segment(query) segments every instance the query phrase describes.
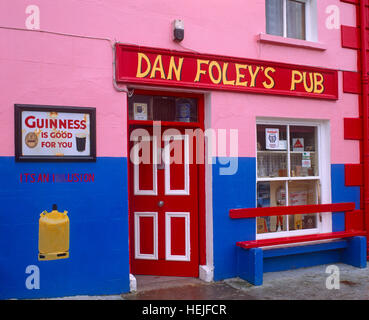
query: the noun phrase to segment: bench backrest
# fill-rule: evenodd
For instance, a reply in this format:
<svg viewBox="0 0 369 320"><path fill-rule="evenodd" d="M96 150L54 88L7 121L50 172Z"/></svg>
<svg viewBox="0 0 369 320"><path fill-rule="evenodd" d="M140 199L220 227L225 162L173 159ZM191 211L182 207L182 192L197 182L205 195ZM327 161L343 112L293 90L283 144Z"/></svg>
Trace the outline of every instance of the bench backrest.
<svg viewBox="0 0 369 320"><path fill-rule="evenodd" d="M350 202L348 203L339 203L327 204L307 205L285 206L271 207L253 208L231 209L229 212L229 217L233 219L252 218L270 216L295 215L298 214L310 214L328 212L345 212L345 230L364 230L364 224L362 210L355 210L355 203Z"/></svg>
<svg viewBox="0 0 369 320"><path fill-rule="evenodd" d="M230 217L234 219L247 218L266 216L276 216L287 215L304 214L326 212L344 212L353 211L355 208L355 204L350 202L350 203L321 204L315 205L303 205L289 206L267 207L257 208L235 209L230 209Z"/></svg>

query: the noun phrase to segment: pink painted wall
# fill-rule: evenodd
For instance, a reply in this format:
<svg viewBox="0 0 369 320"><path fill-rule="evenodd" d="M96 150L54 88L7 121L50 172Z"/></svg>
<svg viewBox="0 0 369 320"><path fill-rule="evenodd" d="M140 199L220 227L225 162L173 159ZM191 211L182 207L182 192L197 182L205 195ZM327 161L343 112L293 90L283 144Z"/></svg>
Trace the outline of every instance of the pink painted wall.
<svg viewBox="0 0 369 320"><path fill-rule="evenodd" d="M355 26L355 7L336 0L318 0L318 41L326 47L325 51L262 43L256 40L258 35L265 32L265 15L264 0L206 1L190 0L186 1L110 0L34 0L0 1L0 105L0 135L10 137L3 142L0 149L0 156L14 156L13 125L13 103L42 104L97 107L97 156L126 156L126 94L115 91L112 85L112 65L113 59L112 44L116 41L154 47L275 61L345 70L357 71L356 51L341 48L340 29L327 29L325 25L327 5L339 6L341 24ZM239 128L240 156L255 156L255 120L257 116L273 116L295 118L330 119L332 134L331 163L359 163L358 142L343 140L343 117L357 117L358 108L356 95L342 94L342 83L339 88L340 96L336 102L297 98L218 92L211 93L211 123L214 128ZM25 21L28 15L24 12L29 4L40 6L40 29L44 32L26 30ZM171 21L176 18L183 18L185 26L185 39L180 45L171 40Z"/></svg>

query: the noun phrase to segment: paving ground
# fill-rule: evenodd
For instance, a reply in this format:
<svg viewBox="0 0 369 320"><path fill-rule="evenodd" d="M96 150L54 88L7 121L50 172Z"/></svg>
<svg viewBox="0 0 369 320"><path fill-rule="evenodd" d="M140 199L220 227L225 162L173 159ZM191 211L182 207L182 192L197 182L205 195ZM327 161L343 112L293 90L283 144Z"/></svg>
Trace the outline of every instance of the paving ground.
<svg viewBox="0 0 369 320"><path fill-rule="evenodd" d="M339 289L327 289L326 283L328 278L331 274L326 272L327 265L280 272L264 273L264 282L262 286L252 286L247 282L237 278L228 279L223 281L212 283L203 283L198 280L186 285L169 287L164 283L157 290L143 287L140 291L140 282L138 278L138 293L122 295L123 299L138 300L150 299L161 300L180 300L184 299L207 300L298 300L351 300L356 299L365 300L369 300L369 267L361 269L342 264L336 264L339 271Z"/></svg>
<svg viewBox="0 0 369 320"><path fill-rule="evenodd" d="M137 292L127 294L111 296L82 296L58 298L65 300L71 299L86 300L298 300L369 300L369 267L361 269L342 264L335 264L339 269L339 289L327 289L326 285L327 277L331 275L326 272L327 265L280 272L264 273L264 285L256 287L238 278L234 278L212 283L206 283L198 279L191 278L169 277L145 276L137 276Z"/></svg>

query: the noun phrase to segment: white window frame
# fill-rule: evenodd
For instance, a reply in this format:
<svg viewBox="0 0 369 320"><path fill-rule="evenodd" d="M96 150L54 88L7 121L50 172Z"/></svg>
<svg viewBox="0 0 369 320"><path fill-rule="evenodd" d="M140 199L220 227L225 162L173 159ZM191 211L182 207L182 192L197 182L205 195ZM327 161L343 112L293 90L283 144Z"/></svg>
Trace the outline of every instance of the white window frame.
<svg viewBox="0 0 369 320"><path fill-rule="evenodd" d="M331 185L330 154L330 125L329 121L309 120L284 119L256 118L255 135L256 165L256 193L255 206L257 206L257 186L258 182L286 181L286 203L288 206L288 182L292 181L315 180L320 181L320 192L321 204L331 203ZM278 177L258 178L257 173L258 156L257 143L257 125L269 125L292 126L313 126L317 128L317 143L316 150L318 153L317 165L318 163L318 176L298 177ZM317 214L317 228L312 229L296 230L262 233L258 234L256 229L256 239L266 239L314 234L332 232L332 214L328 212L326 213ZM289 130L287 130L287 151L290 152L290 143ZM287 171L290 172L290 160L288 159ZM257 219L255 219L255 223L257 224Z"/></svg>
<svg viewBox="0 0 369 320"><path fill-rule="evenodd" d="M317 0L293 0L298 2L305 3L305 39L302 39L306 41L318 42L317 35ZM285 38L289 38L287 35L287 0L283 0L283 35L281 35ZM266 15L266 19L268 18Z"/></svg>

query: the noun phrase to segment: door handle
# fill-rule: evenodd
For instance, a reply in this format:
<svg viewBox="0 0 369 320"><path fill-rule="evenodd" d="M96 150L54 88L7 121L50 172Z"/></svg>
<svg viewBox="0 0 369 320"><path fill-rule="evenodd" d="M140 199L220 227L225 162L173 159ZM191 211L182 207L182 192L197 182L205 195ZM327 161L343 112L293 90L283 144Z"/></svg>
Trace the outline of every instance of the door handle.
<svg viewBox="0 0 369 320"><path fill-rule="evenodd" d="M163 207L164 203L165 202L161 200L157 202L159 203L158 204L157 203L158 207Z"/></svg>

